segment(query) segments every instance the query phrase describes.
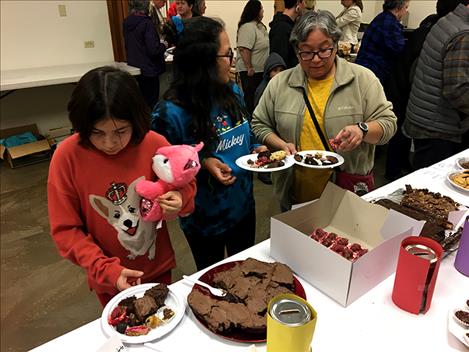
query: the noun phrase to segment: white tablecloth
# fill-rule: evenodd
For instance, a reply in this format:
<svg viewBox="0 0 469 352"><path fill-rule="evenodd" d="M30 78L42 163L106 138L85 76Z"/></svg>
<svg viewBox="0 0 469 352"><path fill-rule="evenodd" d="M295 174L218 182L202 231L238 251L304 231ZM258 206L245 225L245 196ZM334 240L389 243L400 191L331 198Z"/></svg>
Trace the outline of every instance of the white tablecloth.
<svg viewBox="0 0 469 352"><path fill-rule="evenodd" d="M399 309L391 300L391 296L394 280L393 274L349 306L344 308L305 281L299 278L305 290L308 301L317 311L318 317L311 351L466 351L465 346L448 331L448 312L463 305L469 297L469 279L457 271L453 265L455 257L454 253L442 261L430 310L424 315L415 315ZM202 327L195 319L190 309L186 307L186 314L177 328L163 338L152 343L160 352L177 351L247 351L248 344L236 343L220 338ZM469 157L469 150L466 151L426 169L422 169L366 195L365 199L370 199L389 194L408 183L417 188L426 187L433 191L442 193L465 205L469 205L469 195L452 187L446 179L447 173L456 168L455 160L463 156ZM103 333L98 319L34 349L34 351L97 351L108 339ZM267 240L225 260L225 262L253 257L260 260L273 261L270 255L270 240ZM170 285L171 289L185 297L189 294L192 286L180 281ZM132 345L128 347L130 351L152 351L147 347L140 345ZM265 344L257 344L259 351L265 351ZM197 278L204 272L191 275Z"/></svg>

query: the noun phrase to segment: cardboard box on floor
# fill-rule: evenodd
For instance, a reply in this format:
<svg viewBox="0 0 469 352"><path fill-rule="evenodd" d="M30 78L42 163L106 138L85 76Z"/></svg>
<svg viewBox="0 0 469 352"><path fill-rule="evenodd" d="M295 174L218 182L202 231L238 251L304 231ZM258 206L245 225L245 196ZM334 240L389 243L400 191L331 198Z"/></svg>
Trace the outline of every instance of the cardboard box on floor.
<svg viewBox="0 0 469 352"><path fill-rule="evenodd" d="M0 144L0 158L8 162L11 168L14 168L31 164L50 159L51 153L51 149L47 140L44 139L34 142L7 148ZM0 130L0 138L4 138L30 131L37 137L39 137L39 132L36 125L32 124L13 128Z"/></svg>
<svg viewBox="0 0 469 352"><path fill-rule="evenodd" d="M271 256L277 260L286 264L298 275L342 305L347 306L386 278L395 271L401 241L407 236L419 234L425 222L417 221L395 211L389 211L383 207L369 203L352 193L329 182L319 200L294 210L271 217ZM317 228L321 228L349 239L350 243L358 243L370 251L353 263L308 236Z"/></svg>

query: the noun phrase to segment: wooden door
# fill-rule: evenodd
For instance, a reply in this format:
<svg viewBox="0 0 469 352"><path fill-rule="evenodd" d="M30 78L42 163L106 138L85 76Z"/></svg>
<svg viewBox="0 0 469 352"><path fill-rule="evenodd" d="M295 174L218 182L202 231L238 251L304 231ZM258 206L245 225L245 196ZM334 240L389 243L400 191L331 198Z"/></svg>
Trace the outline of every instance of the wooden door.
<svg viewBox="0 0 469 352"><path fill-rule="evenodd" d="M121 62L126 62L126 54L123 33L123 20L127 17L128 13L128 0L107 0L108 14L110 25L111 34L114 57L114 61Z"/></svg>

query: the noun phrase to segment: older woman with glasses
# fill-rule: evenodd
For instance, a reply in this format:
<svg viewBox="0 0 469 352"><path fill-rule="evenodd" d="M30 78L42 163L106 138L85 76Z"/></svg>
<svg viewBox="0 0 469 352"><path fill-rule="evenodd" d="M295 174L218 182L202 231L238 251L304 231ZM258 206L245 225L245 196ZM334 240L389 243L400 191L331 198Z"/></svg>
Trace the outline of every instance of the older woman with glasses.
<svg viewBox="0 0 469 352"><path fill-rule="evenodd" d="M333 15L329 11L307 12L298 20L293 29L290 41L297 53L300 63L293 68L280 73L270 81L253 115L252 128L258 139L272 150L283 150L290 154L306 150L331 150L331 139L337 151L346 161L336 173L336 184L360 194L373 188L373 171L375 144L386 144L396 130L396 118L391 109L391 104L386 99L381 84L371 71L336 56L337 47L341 34ZM332 174L330 170L295 167L272 174L275 193L279 196L282 209L289 209L292 204L313 200L319 197Z"/></svg>
<svg viewBox="0 0 469 352"><path fill-rule="evenodd" d="M248 114L244 105L242 93L237 85L230 81L230 65L233 58L233 54L228 36L222 23L207 17L197 17L185 21L183 34L176 46L173 65L174 78L162 101L155 108L152 115L152 127L167 138L172 144L194 144L202 141L205 145L200 156L202 168L197 177L197 195L195 199L195 210L193 214L180 219L181 226L191 248L198 271L223 259L225 247L229 256L254 245L255 237L255 208L253 190L252 174L239 168L235 163L236 159L253 151L260 152L266 148L255 143L248 121Z"/></svg>

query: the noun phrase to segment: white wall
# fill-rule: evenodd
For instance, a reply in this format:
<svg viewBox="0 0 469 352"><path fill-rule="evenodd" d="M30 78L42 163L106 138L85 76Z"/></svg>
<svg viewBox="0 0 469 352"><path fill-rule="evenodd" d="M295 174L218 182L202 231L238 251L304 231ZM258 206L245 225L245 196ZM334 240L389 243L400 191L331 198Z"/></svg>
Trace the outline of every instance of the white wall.
<svg viewBox="0 0 469 352"><path fill-rule="evenodd" d="M207 9L205 14L206 16L219 17L225 22L227 32L230 38L231 44L232 47L236 47L236 38L237 26L241 16L241 14L246 3L246 0L228 0L222 1L210 0L206 0ZM273 18L274 12L274 0L261 0L264 10L264 17L262 22L269 28L269 24Z"/></svg>
<svg viewBox="0 0 469 352"><path fill-rule="evenodd" d="M113 55L111 37L107 12L107 6L105 1L25 1L1 0L1 69L5 70L32 67L106 61L113 61ZM58 4L65 4L67 17L59 17ZM94 48L84 48L84 41L92 41L96 42Z"/></svg>
<svg viewBox="0 0 469 352"><path fill-rule="evenodd" d="M102 0L98 1L50 1L0 0L1 21L1 58L0 65L2 71L7 70L79 63L113 61L113 53L106 1ZM68 124L66 106L74 86L70 84L17 90L0 101L0 128L8 128L36 122L41 133L45 133L50 128L63 126ZM58 4L65 4L67 17L59 17ZM84 48L84 41L95 41L95 48Z"/></svg>

